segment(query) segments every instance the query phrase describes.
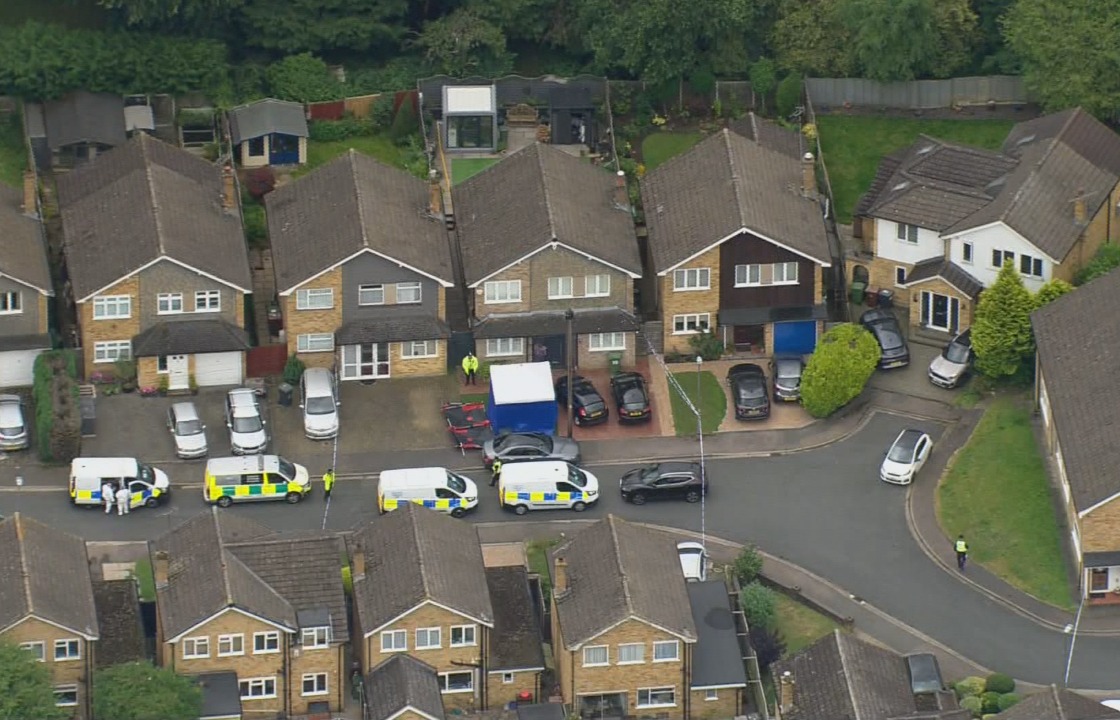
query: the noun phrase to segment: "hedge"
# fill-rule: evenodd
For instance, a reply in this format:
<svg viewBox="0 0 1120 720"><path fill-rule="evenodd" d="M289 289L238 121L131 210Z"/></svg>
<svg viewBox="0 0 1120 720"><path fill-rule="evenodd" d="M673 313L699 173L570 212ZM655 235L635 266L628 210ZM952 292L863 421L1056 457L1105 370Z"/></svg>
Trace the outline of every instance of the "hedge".
<svg viewBox="0 0 1120 720"><path fill-rule="evenodd" d="M33 373L33 398L35 406L35 424L39 457L44 462L68 463L80 453L81 431L79 398L77 376L77 354L71 350L52 350L41 354L36 358Z"/></svg>

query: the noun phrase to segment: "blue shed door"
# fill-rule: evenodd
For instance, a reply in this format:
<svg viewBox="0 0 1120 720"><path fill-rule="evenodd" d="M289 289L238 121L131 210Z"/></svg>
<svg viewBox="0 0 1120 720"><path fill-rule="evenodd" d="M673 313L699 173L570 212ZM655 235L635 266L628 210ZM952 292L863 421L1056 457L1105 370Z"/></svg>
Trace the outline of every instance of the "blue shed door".
<svg viewBox="0 0 1120 720"><path fill-rule="evenodd" d="M815 348L816 340L816 321L806 321L773 323L773 336L774 354L794 354L803 355L812 353Z"/></svg>

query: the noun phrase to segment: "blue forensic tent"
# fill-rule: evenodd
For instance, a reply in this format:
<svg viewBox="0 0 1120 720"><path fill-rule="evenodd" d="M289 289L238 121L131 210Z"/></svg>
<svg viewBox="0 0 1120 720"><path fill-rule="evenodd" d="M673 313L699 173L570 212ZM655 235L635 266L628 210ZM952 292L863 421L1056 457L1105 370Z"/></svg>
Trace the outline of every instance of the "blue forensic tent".
<svg viewBox="0 0 1120 720"><path fill-rule="evenodd" d="M488 406L488 416L496 434L509 431L555 433L557 420L557 407L553 385L551 368L548 362L491 365L490 369L490 390Z"/></svg>

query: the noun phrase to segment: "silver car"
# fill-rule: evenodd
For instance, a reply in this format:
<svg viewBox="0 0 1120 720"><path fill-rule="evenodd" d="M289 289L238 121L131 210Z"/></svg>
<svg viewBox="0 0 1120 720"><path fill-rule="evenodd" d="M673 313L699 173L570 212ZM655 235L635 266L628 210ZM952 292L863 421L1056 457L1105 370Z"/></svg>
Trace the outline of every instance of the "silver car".
<svg viewBox="0 0 1120 720"><path fill-rule="evenodd" d="M262 453L267 449L269 439L266 430L267 423L263 418L257 396L252 389L238 388L228 391L226 402L226 414L227 426L230 432L231 452L236 455L246 455Z"/></svg>
<svg viewBox="0 0 1120 720"><path fill-rule="evenodd" d="M337 436L339 429L338 395L334 375L330 370L323 368L309 368L301 375L301 399L300 406L303 411L304 433L309 439L318 440L332 439Z"/></svg>
<svg viewBox="0 0 1120 720"><path fill-rule="evenodd" d="M928 370L928 376L931 382L937 386L949 389L959 386L967 376L973 353L971 346L970 328L955 337L949 342L939 355L932 360Z"/></svg>
<svg viewBox="0 0 1120 720"><path fill-rule="evenodd" d="M204 425L193 402L176 402L168 409L167 426L173 438L177 457L185 459L192 459L204 457L208 454L208 448Z"/></svg>
<svg viewBox="0 0 1120 720"><path fill-rule="evenodd" d="M561 460L575 464L579 464L581 457L578 443L571 439L543 433L505 433L485 442L483 446L484 462L488 468L497 457L502 463L527 460Z"/></svg>
<svg viewBox="0 0 1120 720"><path fill-rule="evenodd" d="M29 445L29 432L23 416L21 397L11 394L1 394L0 399L0 450L7 451L26 449Z"/></svg>

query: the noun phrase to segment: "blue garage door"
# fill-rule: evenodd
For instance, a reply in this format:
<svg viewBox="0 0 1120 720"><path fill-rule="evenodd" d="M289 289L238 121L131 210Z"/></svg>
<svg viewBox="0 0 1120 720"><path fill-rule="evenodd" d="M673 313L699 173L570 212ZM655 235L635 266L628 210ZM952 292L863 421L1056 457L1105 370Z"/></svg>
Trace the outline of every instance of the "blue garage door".
<svg viewBox="0 0 1120 720"><path fill-rule="evenodd" d="M816 321L803 321L799 322L790 322L774 323L773 330L774 354L809 354L814 350L816 342Z"/></svg>

